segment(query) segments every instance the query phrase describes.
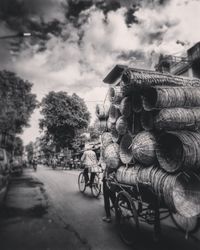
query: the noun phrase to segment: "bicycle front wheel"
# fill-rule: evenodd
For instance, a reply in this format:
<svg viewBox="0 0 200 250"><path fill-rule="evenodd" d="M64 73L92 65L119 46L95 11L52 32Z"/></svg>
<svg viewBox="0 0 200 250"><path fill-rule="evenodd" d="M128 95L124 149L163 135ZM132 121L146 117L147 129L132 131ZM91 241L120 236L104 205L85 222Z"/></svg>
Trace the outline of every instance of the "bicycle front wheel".
<svg viewBox="0 0 200 250"><path fill-rule="evenodd" d="M93 182L91 189L92 195L96 198L98 198L101 193L101 185L99 176L96 175L94 180L94 184Z"/></svg>
<svg viewBox="0 0 200 250"><path fill-rule="evenodd" d="M78 183L79 191L83 193L85 191L86 187L85 182L85 178L83 174L83 172L81 172L78 177Z"/></svg>

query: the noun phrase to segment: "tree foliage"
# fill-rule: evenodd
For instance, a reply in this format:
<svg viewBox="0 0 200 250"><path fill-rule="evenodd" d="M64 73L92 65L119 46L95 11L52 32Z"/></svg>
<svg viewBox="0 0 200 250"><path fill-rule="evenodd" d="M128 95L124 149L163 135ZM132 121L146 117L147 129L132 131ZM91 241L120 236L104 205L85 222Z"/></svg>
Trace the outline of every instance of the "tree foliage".
<svg viewBox="0 0 200 250"><path fill-rule="evenodd" d="M33 159L34 151L34 149L33 142L31 142L25 146L25 150L27 153L27 157L29 161Z"/></svg>
<svg viewBox="0 0 200 250"><path fill-rule="evenodd" d="M59 148L70 147L72 144L73 140L77 135L79 131L87 127L90 119L90 115L83 99L81 99L78 95L74 94L71 97L68 93L60 91L61 92L55 92L51 91L46 97L44 97L41 103L41 113L43 116L39 123L41 129L50 136L52 136L53 140L57 146L61 147Z"/></svg>
<svg viewBox="0 0 200 250"><path fill-rule="evenodd" d="M19 137L15 137L13 145L14 152L14 156L22 156L24 147L23 144L23 142L21 138Z"/></svg>
<svg viewBox="0 0 200 250"><path fill-rule="evenodd" d="M12 134L21 133L24 127L29 126L29 119L33 111L37 107L36 95L31 93L32 84L28 81L24 81L13 73L8 71L0 71L0 108L1 106L0 113L0 133L8 134Z"/></svg>

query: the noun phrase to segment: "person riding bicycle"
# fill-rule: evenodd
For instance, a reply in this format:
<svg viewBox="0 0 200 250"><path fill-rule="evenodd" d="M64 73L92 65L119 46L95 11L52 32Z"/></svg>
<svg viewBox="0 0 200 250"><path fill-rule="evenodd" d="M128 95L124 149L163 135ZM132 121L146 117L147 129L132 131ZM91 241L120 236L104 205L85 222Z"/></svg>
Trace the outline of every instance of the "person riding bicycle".
<svg viewBox="0 0 200 250"><path fill-rule="evenodd" d="M95 176L98 171L98 165L96 153L93 151L91 146L87 144L85 146L85 150L81 158L81 163L82 161L84 166L84 170L83 172L85 180L86 186L90 186L91 187L94 182ZM88 175L89 171L91 173L90 180Z"/></svg>

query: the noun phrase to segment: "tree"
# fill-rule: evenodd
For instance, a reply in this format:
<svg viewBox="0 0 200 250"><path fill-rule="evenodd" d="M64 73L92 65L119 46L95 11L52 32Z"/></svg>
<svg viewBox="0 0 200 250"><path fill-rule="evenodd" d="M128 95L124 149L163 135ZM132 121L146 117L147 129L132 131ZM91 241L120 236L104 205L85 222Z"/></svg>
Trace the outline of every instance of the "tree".
<svg viewBox="0 0 200 250"><path fill-rule="evenodd" d="M22 156L24 147L23 144L23 142L21 138L17 137L15 137L13 145L14 156Z"/></svg>
<svg viewBox="0 0 200 250"><path fill-rule="evenodd" d="M27 153L27 157L30 162L33 158L34 153L34 149L33 142L30 142L30 143L26 145L25 150Z"/></svg>
<svg viewBox="0 0 200 250"><path fill-rule="evenodd" d="M83 99L81 99L78 95L74 94L71 97L68 93L60 91L61 92L55 92L51 91L48 95L44 97L41 103L41 109L42 107L41 113L43 116L39 123L41 129L47 134L52 137L55 144L58 148L72 147L73 140L79 133L82 129L87 128L90 120L90 115Z"/></svg>
<svg viewBox="0 0 200 250"><path fill-rule="evenodd" d="M101 134L100 130L99 130L97 125L95 125L99 122L98 121L97 119L94 123L94 125L92 125L88 128L87 132L91 134L90 135L91 140L98 140L99 139Z"/></svg>
<svg viewBox="0 0 200 250"><path fill-rule="evenodd" d="M55 145L51 137L51 136L46 133L47 134L43 134L45 135L41 136L39 140L40 140L40 149L43 154L44 154L45 158L49 159L51 155L53 155L55 150L53 149L55 149Z"/></svg>
<svg viewBox="0 0 200 250"><path fill-rule="evenodd" d="M24 127L29 127L29 119L33 111L37 107L36 95L31 93L32 84L30 82L22 80L22 79L15 75L15 73L7 71L0 71L0 108L1 106L0 113L0 133L5 134L12 134L21 133Z"/></svg>

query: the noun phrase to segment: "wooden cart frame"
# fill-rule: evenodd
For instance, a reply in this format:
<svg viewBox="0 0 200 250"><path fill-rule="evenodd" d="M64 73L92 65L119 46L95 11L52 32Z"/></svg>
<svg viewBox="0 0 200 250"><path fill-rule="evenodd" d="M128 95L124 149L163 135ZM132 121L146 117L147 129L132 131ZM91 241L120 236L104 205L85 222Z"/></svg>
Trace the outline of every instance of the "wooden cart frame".
<svg viewBox="0 0 200 250"><path fill-rule="evenodd" d="M116 201L114 205L115 209L115 215L119 233L122 241L128 245L134 245L136 242L140 233L140 222L144 222L148 224L153 226L154 232L154 239L157 240L160 238L161 232L161 221L169 217L171 217L176 227L185 233L186 238L197 230L199 225L198 218L194 227L186 229L182 227L176 219L175 214L171 213L164 201L155 194L153 192L147 185L129 185L118 183L117 180L113 179L112 180L108 179L106 184L116 192Z"/></svg>

